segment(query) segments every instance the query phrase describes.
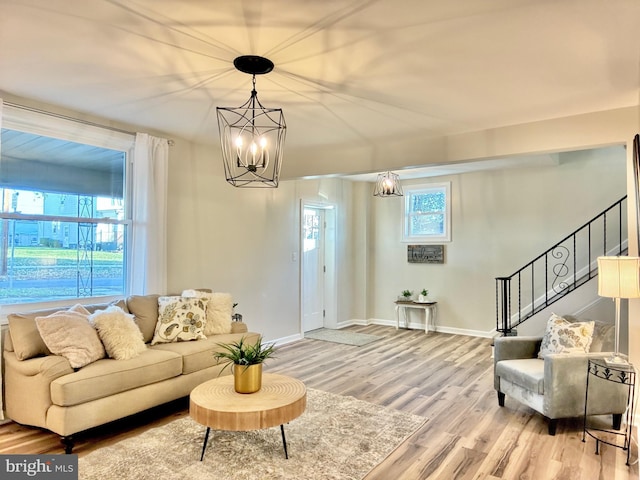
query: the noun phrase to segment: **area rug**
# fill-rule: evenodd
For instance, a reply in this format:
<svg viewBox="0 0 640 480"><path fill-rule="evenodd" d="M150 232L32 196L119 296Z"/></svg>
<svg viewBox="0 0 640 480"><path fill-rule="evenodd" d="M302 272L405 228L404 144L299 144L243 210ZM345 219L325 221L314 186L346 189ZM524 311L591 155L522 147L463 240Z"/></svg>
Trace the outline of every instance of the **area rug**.
<svg viewBox="0 0 640 480"><path fill-rule="evenodd" d="M358 346L362 346L380 339L382 338L375 335L346 331L342 330L321 328L313 331L305 332L304 336L307 338L344 344Z"/></svg>
<svg viewBox="0 0 640 480"><path fill-rule="evenodd" d="M309 480L360 480L425 422L426 418L393 410L348 397L336 395L308 388L306 412L285 426L289 457L285 459L281 435L279 427L247 432L231 432L211 431L204 461L199 461L206 428L187 416L79 458L79 480L149 479L158 480L265 480L270 479Z"/></svg>

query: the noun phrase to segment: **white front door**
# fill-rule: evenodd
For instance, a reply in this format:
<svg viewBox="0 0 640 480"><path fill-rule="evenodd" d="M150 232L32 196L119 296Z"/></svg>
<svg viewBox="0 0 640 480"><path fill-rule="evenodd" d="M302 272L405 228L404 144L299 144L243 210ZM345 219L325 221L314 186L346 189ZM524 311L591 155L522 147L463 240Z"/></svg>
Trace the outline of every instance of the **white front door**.
<svg viewBox="0 0 640 480"><path fill-rule="evenodd" d="M325 297L324 287L325 261L324 235L325 231L325 213L323 209L304 206L303 211L303 230L302 239L303 243L302 274L302 323L304 332L324 327Z"/></svg>

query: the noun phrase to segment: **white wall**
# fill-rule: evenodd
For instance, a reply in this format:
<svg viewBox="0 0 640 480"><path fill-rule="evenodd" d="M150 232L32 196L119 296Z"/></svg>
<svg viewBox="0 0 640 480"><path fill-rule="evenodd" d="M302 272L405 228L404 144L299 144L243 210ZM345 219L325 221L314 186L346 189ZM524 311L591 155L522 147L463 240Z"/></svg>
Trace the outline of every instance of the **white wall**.
<svg viewBox="0 0 640 480"><path fill-rule="evenodd" d="M195 145L178 140L170 152L169 183L168 285L171 292L178 292L185 288L205 287L232 293L239 305L236 309L253 330L263 333L267 340L286 339L300 334L300 200L335 205L337 212L336 224L337 236L336 257L338 290L337 305L337 320L342 323L354 315L351 299L357 297L358 283L354 278L361 267L354 265L350 242L359 235L353 228L353 183L338 179L294 180L281 182L278 189L234 188L224 180L218 147Z"/></svg>
<svg viewBox="0 0 640 480"><path fill-rule="evenodd" d="M407 244L401 242L402 198L371 198L372 229L370 262L372 289L369 298L369 312L371 319L394 319L393 300L405 289L417 291L427 287L430 296L438 301L438 325L446 331L490 332L495 326L495 277L509 275L622 197L626 194L626 154L623 147L610 147L602 149L560 154L558 165L530 168L520 168L462 174L428 179L432 183L450 180L452 203L452 241L445 244L445 264L411 264L407 262ZM426 182L422 179L402 182L406 186Z"/></svg>

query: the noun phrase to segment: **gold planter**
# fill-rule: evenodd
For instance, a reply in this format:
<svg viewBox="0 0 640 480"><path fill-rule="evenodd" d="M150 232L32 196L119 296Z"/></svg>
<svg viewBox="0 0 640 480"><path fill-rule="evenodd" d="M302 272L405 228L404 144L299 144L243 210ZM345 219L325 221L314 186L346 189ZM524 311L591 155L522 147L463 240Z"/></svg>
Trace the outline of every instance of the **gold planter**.
<svg viewBox="0 0 640 480"><path fill-rule="evenodd" d="M241 365L234 365L234 387L236 392L246 394L255 393L261 389L262 377L262 363L247 366Z"/></svg>

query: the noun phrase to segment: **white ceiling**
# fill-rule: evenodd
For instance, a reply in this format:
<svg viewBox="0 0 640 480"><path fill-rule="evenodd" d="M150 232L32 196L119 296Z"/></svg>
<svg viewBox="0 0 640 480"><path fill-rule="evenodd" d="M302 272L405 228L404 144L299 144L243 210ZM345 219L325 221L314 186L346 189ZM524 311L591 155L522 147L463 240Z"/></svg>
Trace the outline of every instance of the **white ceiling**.
<svg viewBox="0 0 640 480"><path fill-rule="evenodd" d="M403 135L439 136L591 112L638 105L640 80L640 0L231 0L0 0L0 91L205 143L218 143L215 106L239 106L249 98L252 77L234 70L232 62L237 55L252 54L266 56L276 64L273 72L257 78L257 92L264 106L283 108L288 128L288 148L375 145Z"/></svg>

